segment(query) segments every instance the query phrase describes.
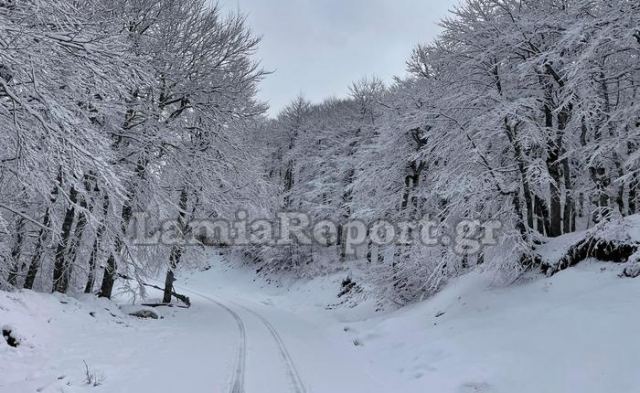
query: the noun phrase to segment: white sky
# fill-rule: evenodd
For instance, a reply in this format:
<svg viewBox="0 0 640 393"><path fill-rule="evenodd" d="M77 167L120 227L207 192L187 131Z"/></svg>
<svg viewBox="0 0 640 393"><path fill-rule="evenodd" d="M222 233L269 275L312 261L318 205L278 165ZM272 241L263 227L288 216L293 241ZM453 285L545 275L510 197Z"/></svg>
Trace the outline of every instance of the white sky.
<svg viewBox="0 0 640 393"><path fill-rule="evenodd" d="M366 76L376 75L388 83L394 75L403 75L405 71L405 61L416 44L431 41L441 30L437 23L458 0L218 0L223 8L232 11L239 9L248 16L248 23L254 33L263 37L258 54L264 68L275 72L262 82L259 97L271 105L270 115L275 115L295 97L300 94L315 103L331 96L344 96L352 82Z"/></svg>

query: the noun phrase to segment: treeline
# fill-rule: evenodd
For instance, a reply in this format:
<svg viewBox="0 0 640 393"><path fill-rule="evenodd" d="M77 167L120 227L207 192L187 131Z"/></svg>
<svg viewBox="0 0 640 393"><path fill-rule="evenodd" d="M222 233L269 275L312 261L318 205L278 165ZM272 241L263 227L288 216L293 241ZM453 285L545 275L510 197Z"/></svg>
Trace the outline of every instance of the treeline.
<svg viewBox="0 0 640 393"><path fill-rule="evenodd" d="M135 212L151 211L154 222L172 217L184 225L193 216L220 215L251 203L264 183L246 151L252 147L251 131L262 117L266 107L255 99L256 87L264 73L252 58L259 41L248 29L241 15L225 15L202 0L19 0L0 3L0 288L32 288L45 291L83 291L110 298L118 277L138 278L168 266L165 300L170 300L174 272L185 251L181 246L134 248L125 234Z"/></svg>
<svg viewBox="0 0 640 393"><path fill-rule="evenodd" d="M350 218L401 220L430 217L450 227L463 217L503 222L501 245L474 256L457 255L448 247L400 246L368 247L358 259L390 298L403 303L437 290L446 279L477 263L490 263L499 271L516 274L536 263L535 247L546 239L584 229L615 217L637 213L639 207L640 61L640 2L625 0L466 0L441 22L443 32L434 42L417 46L407 64L410 75L386 87L373 78L353 84L349 99L332 99L314 106L299 97L268 126L273 157L269 175L282 188L280 208L310 211L315 218L344 222ZM325 250L299 247L292 249L254 249L255 257L271 269L293 269L304 275L328 267L319 263ZM334 258L344 258L339 246Z"/></svg>

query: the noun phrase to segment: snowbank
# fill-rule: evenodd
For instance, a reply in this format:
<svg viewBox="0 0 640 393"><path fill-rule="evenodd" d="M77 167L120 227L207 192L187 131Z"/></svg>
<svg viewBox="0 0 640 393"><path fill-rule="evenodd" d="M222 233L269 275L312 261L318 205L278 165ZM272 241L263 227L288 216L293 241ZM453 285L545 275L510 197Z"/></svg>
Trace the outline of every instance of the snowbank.
<svg viewBox="0 0 640 393"><path fill-rule="evenodd" d="M392 368L407 385L403 392L435 391L440 393L481 392L525 393L530 392L632 393L640 391L640 341L636 339L640 326L640 280L618 278L621 266L588 261L551 277L504 289L492 289L488 276L473 273L454 281L443 291L428 301L397 312L378 321L367 321L351 326L366 358L372 359L375 368Z"/></svg>
<svg viewBox="0 0 640 393"><path fill-rule="evenodd" d="M86 368L83 360L73 361L69 355L86 349L88 353L92 347L91 342L101 341L100 334L106 332L112 333L125 331L129 321L114 304L108 301L91 297L83 297L79 299L57 294L53 295L26 291L9 293L0 291L0 324L3 328L7 327L20 338L18 347L10 347L4 340L0 340L0 391L13 392L54 391L72 386L85 384L87 366L90 374L96 378L95 383L99 384L103 377L98 370L91 370L95 363L89 361L93 354L87 353ZM95 337L85 337L90 332L95 333ZM90 343L82 342L88 338ZM71 366L67 360L75 364Z"/></svg>

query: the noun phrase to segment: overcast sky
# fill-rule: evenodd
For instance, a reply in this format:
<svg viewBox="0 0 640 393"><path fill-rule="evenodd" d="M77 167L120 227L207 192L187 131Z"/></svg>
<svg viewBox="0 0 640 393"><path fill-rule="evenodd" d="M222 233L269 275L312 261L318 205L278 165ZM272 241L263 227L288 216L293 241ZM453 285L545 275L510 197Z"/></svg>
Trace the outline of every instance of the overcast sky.
<svg viewBox="0 0 640 393"><path fill-rule="evenodd" d="M233 11L239 8L248 18L248 22L253 31L263 38L258 55L265 69L274 71L261 85L260 98L269 102L271 106L270 114L274 115L300 93L314 103L331 96L344 96L352 82L365 76L376 75L388 82L395 75L403 75L405 71L405 62L414 46L421 42L427 42L436 37L440 29L437 23L458 0L218 0L224 8Z"/></svg>

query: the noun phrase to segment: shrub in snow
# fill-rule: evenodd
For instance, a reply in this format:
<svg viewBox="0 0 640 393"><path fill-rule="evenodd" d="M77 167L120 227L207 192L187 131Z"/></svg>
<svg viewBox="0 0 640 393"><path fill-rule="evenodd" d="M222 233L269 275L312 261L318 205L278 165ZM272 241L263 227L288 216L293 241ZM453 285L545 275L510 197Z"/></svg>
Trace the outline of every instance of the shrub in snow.
<svg viewBox="0 0 640 393"><path fill-rule="evenodd" d="M104 379L103 375L102 375L98 373L94 370L90 369L88 365L85 361L83 361L85 368L85 383L92 386L96 387L101 385Z"/></svg>
<svg viewBox="0 0 640 393"><path fill-rule="evenodd" d="M342 282L341 286L342 288L338 295L339 298L349 293L355 286L356 288L356 282L352 281L350 277L348 277Z"/></svg>

